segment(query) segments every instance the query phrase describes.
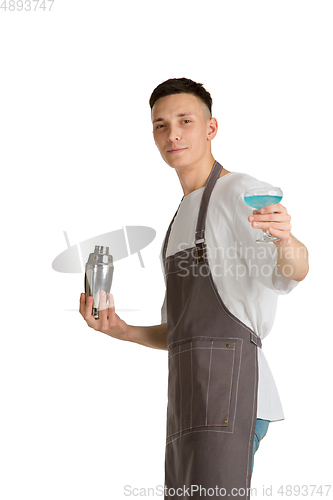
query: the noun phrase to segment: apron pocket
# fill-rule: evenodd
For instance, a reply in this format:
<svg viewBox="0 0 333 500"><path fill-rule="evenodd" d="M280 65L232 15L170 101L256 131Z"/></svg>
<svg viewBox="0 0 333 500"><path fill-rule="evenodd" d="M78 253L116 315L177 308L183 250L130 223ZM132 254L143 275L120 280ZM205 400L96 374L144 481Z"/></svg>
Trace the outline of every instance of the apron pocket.
<svg viewBox="0 0 333 500"><path fill-rule="evenodd" d="M200 430L211 430L227 432L232 432L236 408L237 395L242 343L242 339L232 339L220 338L202 338L195 340L178 342L169 347L169 356L168 360L169 366L167 422L167 437L169 441L183 434Z"/></svg>

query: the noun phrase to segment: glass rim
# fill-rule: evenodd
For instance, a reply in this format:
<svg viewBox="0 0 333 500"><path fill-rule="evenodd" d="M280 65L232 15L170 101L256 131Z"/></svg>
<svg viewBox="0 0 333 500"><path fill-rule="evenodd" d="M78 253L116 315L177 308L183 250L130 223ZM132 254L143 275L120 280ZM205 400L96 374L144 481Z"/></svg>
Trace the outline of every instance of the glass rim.
<svg viewBox="0 0 333 500"><path fill-rule="evenodd" d="M249 195L261 195L278 196L282 196L283 198L283 193L281 188L271 186L273 187L257 187L249 188L245 190L244 195L245 197L249 192Z"/></svg>

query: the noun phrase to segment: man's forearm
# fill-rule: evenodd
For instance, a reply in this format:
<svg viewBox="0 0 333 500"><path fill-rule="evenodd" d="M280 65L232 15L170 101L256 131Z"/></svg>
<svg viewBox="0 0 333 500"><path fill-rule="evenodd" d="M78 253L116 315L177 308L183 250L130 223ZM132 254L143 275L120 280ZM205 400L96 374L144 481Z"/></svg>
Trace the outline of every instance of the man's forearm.
<svg viewBox="0 0 333 500"><path fill-rule="evenodd" d="M157 349L167 350L167 324L163 322L163 324L151 326L136 326L128 325L129 329L126 335L126 340L140 344L149 347Z"/></svg>
<svg viewBox="0 0 333 500"><path fill-rule="evenodd" d="M306 247L292 235L290 235L289 241L279 246L277 244L278 256L277 266L285 278L297 281L302 281L306 276L309 269L308 256L308 252Z"/></svg>

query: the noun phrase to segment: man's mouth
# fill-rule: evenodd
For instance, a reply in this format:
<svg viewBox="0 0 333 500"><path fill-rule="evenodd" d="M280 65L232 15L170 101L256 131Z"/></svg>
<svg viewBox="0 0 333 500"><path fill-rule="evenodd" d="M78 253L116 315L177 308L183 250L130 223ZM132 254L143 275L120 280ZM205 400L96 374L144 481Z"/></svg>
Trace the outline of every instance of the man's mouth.
<svg viewBox="0 0 333 500"><path fill-rule="evenodd" d="M174 148L167 151L167 152L171 154L176 154L181 152L185 150L187 148Z"/></svg>

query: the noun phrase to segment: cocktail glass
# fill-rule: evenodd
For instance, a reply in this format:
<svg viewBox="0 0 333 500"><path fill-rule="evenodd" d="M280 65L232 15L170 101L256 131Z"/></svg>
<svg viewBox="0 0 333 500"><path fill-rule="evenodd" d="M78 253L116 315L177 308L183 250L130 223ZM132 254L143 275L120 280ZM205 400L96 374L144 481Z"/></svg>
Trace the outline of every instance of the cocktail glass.
<svg viewBox="0 0 333 500"><path fill-rule="evenodd" d="M244 194L244 201L247 205L260 211L261 208L278 203L280 202L283 196L282 190L278 187L268 188L263 187L261 188L251 188L247 190ZM259 243L264 242L280 241L280 238L271 235L267 229L262 239L255 240Z"/></svg>

